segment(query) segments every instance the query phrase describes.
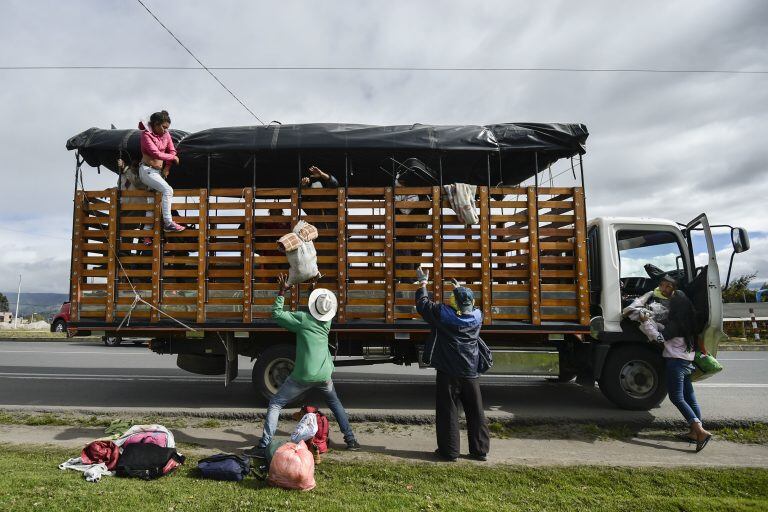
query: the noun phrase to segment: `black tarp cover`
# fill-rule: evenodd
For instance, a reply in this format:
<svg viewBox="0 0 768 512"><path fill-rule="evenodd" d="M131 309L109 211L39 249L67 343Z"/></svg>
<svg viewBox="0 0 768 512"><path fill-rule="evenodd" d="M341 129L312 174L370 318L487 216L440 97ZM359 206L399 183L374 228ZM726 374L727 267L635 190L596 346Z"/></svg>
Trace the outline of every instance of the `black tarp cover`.
<svg viewBox="0 0 768 512"><path fill-rule="evenodd" d="M400 161L410 157L420 158L437 172L442 169L442 183L462 182L480 184L494 183L517 184L559 159L583 154L588 133L584 124L509 123L484 126L469 125L441 126L420 124L389 126L318 123L310 124L228 127L209 129L189 134L178 130L171 131L182 164L171 173L169 180L176 187L219 186L295 186L303 168L315 164L330 170L350 186L381 186L391 183L390 156ZM90 166L100 165L115 171L117 155L126 152L135 160L140 159L139 130L103 130L92 128L69 139L66 146L70 150L77 150Z"/></svg>

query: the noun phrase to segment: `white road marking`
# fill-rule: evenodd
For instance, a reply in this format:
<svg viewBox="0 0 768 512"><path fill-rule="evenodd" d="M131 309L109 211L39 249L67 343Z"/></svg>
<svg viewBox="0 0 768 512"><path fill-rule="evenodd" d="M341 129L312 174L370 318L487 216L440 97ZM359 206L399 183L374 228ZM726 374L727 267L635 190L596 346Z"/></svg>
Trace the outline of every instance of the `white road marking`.
<svg viewBox="0 0 768 512"><path fill-rule="evenodd" d="M75 374L53 373L0 372L0 378L32 380L77 380L106 382L111 381L162 381L203 383L204 382L223 382L223 376L201 376L193 377L181 375L137 375L115 374ZM379 384L402 385L416 385L433 384L433 379L419 379L411 380L374 378L370 379L337 377L333 379L335 383L352 384ZM768 383L705 383L696 383L696 387L717 388L768 388ZM498 381L485 381L482 385L493 387L511 386L520 387L547 386L545 381L528 381L502 382ZM252 385L244 379L234 381L233 384Z"/></svg>
<svg viewBox="0 0 768 512"><path fill-rule="evenodd" d="M21 350L0 350L0 353L26 353L42 355L54 354L61 355L81 355L85 354L96 355L131 355L138 356L145 355L145 352L123 352L109 351L108 349L100 352L86 351L47 351L41 350L37 351Z"/></svg>
<svg viewBox="0 0 768 512"><path fill-rule="evenodd" d="M768 388L768 383L708 383L696 383L693 387L724 388Z"/></svg>

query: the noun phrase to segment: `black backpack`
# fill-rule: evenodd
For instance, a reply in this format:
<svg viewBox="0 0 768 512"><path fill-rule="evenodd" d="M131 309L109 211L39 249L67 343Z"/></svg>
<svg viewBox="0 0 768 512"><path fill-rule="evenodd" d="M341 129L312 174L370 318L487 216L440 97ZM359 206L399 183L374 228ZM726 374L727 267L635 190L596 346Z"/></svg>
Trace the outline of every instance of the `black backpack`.
<svg viewBox="0 0 768 512"><path fill-rule="evenodd" d="M185 457L177 452L174 448L167 448L152 444L135 443L125 446L118 459L116 470L117 476L128 477L135 477L147 480L156 479L170 472L185 461ZM170 463L173 459L174 463Z"/></svg>

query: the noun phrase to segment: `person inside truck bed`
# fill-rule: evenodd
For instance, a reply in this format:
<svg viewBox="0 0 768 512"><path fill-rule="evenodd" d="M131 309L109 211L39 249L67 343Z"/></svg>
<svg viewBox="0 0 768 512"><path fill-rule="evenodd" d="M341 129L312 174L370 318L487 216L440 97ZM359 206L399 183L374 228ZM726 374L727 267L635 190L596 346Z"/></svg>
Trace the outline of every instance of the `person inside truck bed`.
<svg viewBox="0 0 768 512"><path fill-rule="evenodd" d="M168 112L164 110L153 113L150 117L148 131L141 122L138 127L142 130L141 137L141 145L142 159L139 168L139 175L143 183L151 189L162 193L162 213L165 231L174 232L184 231L184 227L174 222L171 212L171 206L173 198L173 190L166 180L171 165L180 163L170 134L168 130L171 122Z"/></svg>
<svg viewBox="0 0 768 512"><path fill-rule="evenodd" d="M678 409L689 424L689 431L685 437L691 443L695 443L697 452L702 450L711 438L711 433L703 428L700 409L693 388L691 377L695 369L693 362L695 354L694 339L703 355L707 353L702 337L698 336L700 330L697 324L697 314L692 303L684 293L677 289L677 280L665 274L658 288L669 304L669 314L663 332L665 340L662 354L666 365L666 381L670 400Z"/></svg>
<svg viewBox="0 0 768 512"><path fill-rule="evenodd" d="M343 434L347 449L352 450L359 450L360 446L351 428L346 411L338 397L331 377L334 367L328 345L328 336L332 320L337 310L337 299L331 290L320 288L313 290L308 299L309 313L301 311L293 312L283 310L285 292L290 288L285 275L281 274L278 278L279 291L273 305L272 317L278 325L296 334L296 356L293 370L269 402L261 440L258 445L243 452L247 456L263 458L276 430L281 409L310 389L317 389L323 396L328 406L333 413Z"/></svg>
<svg viewBox="0 0 768 512"><path fill-rule="evenodd" d="M429 358L429 364L437 370L436 385L436 433L438 448L435 452L437 456L446 461L456 461L460 453L460 441L458 403L462 404L466 417L470 457L482 461L486 461L490 443L489 430L485 419L477 369L480 357L478 343L483 314L474 307L474 297L471 289L460 286L454 279L454 288L450 306L430 301L426 287L430 275L418 266L416 273L420 286L416 292L416 309L431 327L430 342L425 347L425 359Z"/></svg>

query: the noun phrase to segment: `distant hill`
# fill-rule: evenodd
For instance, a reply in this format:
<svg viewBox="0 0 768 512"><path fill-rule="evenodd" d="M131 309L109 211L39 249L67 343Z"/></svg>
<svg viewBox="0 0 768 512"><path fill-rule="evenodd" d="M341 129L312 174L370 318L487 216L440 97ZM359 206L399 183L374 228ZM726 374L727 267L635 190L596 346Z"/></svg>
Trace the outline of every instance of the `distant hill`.
<svg viewBox="0 0 768 512"><path fill-rule="evenodd" d="M58 311L62 303L68 300L68 294L56 293L26 293L22 291L19 307L19 316L25 316L34 313L40 314L46 317ZM15 312L17 296L17 291L12 292L2 292L8 299L10 312Z"/></svg>

